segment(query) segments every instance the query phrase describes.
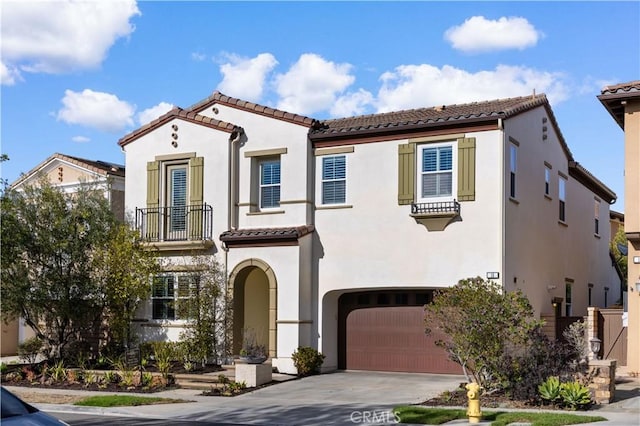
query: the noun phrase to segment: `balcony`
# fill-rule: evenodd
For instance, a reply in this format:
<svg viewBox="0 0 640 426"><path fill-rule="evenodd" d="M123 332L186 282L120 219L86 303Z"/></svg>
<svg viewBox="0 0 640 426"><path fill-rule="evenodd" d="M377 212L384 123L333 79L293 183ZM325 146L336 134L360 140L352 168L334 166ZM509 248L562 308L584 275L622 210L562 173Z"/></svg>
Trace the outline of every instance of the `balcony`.
<svg viewBox="0 0 640 426"><path fill-rule="evenodd" d="M141 237L144 242L160 250L170 250L206 248L212 246L213 211L211 206L206 204L200 204L172 207L136 208L135 213L135 226L140 232Z"/></svg>
<svg viewBox="0 0 640 426"><path fill-rule="evenodd" d="M419 203L412 203L411 208L411 216L415 219L417 223L421 224L426 227L429 231L442 231L451 223L455 220L460 217L460 203L455 200L450 201Z"/></svg>

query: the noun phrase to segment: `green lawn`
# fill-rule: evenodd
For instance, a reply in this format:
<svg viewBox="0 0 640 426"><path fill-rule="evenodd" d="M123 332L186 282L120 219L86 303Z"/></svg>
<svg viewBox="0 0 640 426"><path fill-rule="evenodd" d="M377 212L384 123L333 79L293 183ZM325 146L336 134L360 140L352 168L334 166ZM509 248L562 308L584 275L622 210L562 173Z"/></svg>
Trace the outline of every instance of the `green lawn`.
<svg viewBox="0 0 640 426"><path fill-rule="evenodd" d="M519 422L530 423L534 426L560 426L583 423L605 421L606 419L600 416L586 416L564 413L532 412L483 412L483 420L492 422L491 426L505 426L511 423L515 423ZM395 407L394 412L399 415L401 423L427 424L436 425L441 424L458 419L467 419L466 410L441 408L434 408L414 406Z"/></svg>
<svg viewBox="0 0 640 426"><path fill-rule="evenodd" d="M146 397L127 395L100 395L96 396L88 397L77 402L73 405L82 406L106 407L129 406L134 406L158 404L189 402L185 400L155 397Z"/></svg>

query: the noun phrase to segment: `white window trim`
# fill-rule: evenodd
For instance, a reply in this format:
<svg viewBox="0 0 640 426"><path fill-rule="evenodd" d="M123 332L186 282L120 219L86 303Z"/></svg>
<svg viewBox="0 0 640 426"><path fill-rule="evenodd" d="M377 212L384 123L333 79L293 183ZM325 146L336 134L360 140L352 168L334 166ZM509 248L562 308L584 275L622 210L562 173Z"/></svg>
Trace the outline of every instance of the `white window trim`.
<svg viewBox="0 0 640 426"><path fill-rule="evenodd" d="M185 323L187 319L178 317L178 310L176 302L179 300L187 299L191 296L185 297L179 295L179 283L180 277L188 276L190 274L171 272L163 272L152 277L152 287L153 285L153 280L158 277L165 277L169 276L173 277L173 295L172 300L173 302L174 318L153 318L153 306L154 300L166 300L170 297L153 297L153 287L150 299L150 307L149 316L151 321L159 323L165 322L176 323ZM189 283L190 291L194 291L193 283Z"/></svg>
<svg viewBox="0 0 640 426"><path fill-rule="evenodd" d="M457 195L458 160L458 150L456 141L446 141L448 142L422 144L417 145L416 166L417 181L416 190L416 203L440 202L453 201ZM447 196L433 197L422 197L423 190L422 185L422 166L423 150L428 149L436 148L450 146L452 149L452 182L451 195Z"/></svg>
<svg viewBox="0 0 640 426"><path fill-rule="evenodd" d="M327 155L319 157L320 161L320 191L319 195L320 199L320 206L341 206L347 204L348 200L348 175L349 173L348 156L344 154L336 154L332 155ZM344 158L345 164L345 175L343 179L323 179L324 171L324 163L325 159L332 158L338 158L340 157ZM327 182L338 182L343 180L345 184L345 199L341 202L325 203L323 195L324 193L324 184Z"/></svg>
<svg viewBox="0 0 640 426"><path fill-rule="evenodd" d="M260 158L257 165L258 167L258 201L259 211L272 211L281 209L282 191L282 165L281 156L271 157ZM262 167L264 163L278 162L280 169L280 178L278 184L274 184L264 185L262 182ZM266 187L278 187L280 190L280 195L277 206L263 207L263 202L262 189Z"/></svg>
<svg viewBox="0 0 640 426"><path fill-rule="evenodd" d="M517 175L518 147L513 141L510 145L509 154L509 194L510 198L516 199L518 194ZM513 179L511 178L513 174Z"/></svg>

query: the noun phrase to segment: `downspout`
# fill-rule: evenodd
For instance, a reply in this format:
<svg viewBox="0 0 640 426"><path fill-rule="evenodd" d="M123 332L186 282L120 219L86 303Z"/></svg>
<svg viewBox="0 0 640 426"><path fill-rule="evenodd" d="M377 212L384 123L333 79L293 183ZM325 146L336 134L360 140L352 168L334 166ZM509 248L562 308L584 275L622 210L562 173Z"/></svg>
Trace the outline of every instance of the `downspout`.
<svg viewBox="0 0 640 426"><path fill-rule="evenodd" d="M504 130L503 118L498 118L498 129L501 133L502 139L501 148L501 163L502 171L500 174L502 177L500 184L500 197L499 197L501 205L501 255L502 285L503 293L507 292L506 285L506 261L505 257L506 249L505 251L506 237L506 214L505 189L505 177L504 173L506 169L506 159L505 155L506 149L506 138Z"/></svg>
<svg viewBox="0 0 640 426"><path fill-rule="evenodd" d="M236 205L235 194L238 183L236 177L235 162L236 143L240 141L244 133L243 127L236 126L230 136L229 139L228 173L228 200L227 223L227 230L236 229L237 225L235 222L235 211ZM224 253L224 266L225 288L225 292L228 296L229 290L228 259L229 247L222 241L221 246ZM225 358L232 350L226 346L228 343L225 338L225 346L224 350ZM228 327L228 324L224 323L225 331ZM225 322L228 320L225 314ZM226 358L224 361L229 362Z"/></svg>
<svg viewBox="0 0 640 426"><path fill-rule="evenodd" d="M236 126L229 139L230 145L229 161L228 192L228 223L227 228L228 230L237 228L237 223L235 223L235 209L237 202L235 198L238 183L236 177L235 162L235 155L236 151L235 144L240 141L244 133L243 127Z"/></svg>

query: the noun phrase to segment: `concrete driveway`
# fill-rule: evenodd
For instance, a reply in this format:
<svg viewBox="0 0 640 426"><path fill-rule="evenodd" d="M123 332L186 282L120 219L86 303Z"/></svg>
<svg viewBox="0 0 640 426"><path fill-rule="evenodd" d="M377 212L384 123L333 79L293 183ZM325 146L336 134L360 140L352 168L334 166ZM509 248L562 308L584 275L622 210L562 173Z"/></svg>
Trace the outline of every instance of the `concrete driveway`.
<svg viewBox="0 0 640 426"><path fill-rule="evenodd" d="M207 397L199 395L200 391L190 390L177 390L157 393L153 396L180 398L196 402L122 408L90 409L72 406L58 406L50 404L34 404L46 412L100 412L105 414L153 418L195 420L231 424L292 425L322 425L395 424L390 409L397 405L417 403L435 396L446 390L453 390L464 380L464 376L401 373L342 371L334 373L287 381L232 398L222 397Z"/></svg>

